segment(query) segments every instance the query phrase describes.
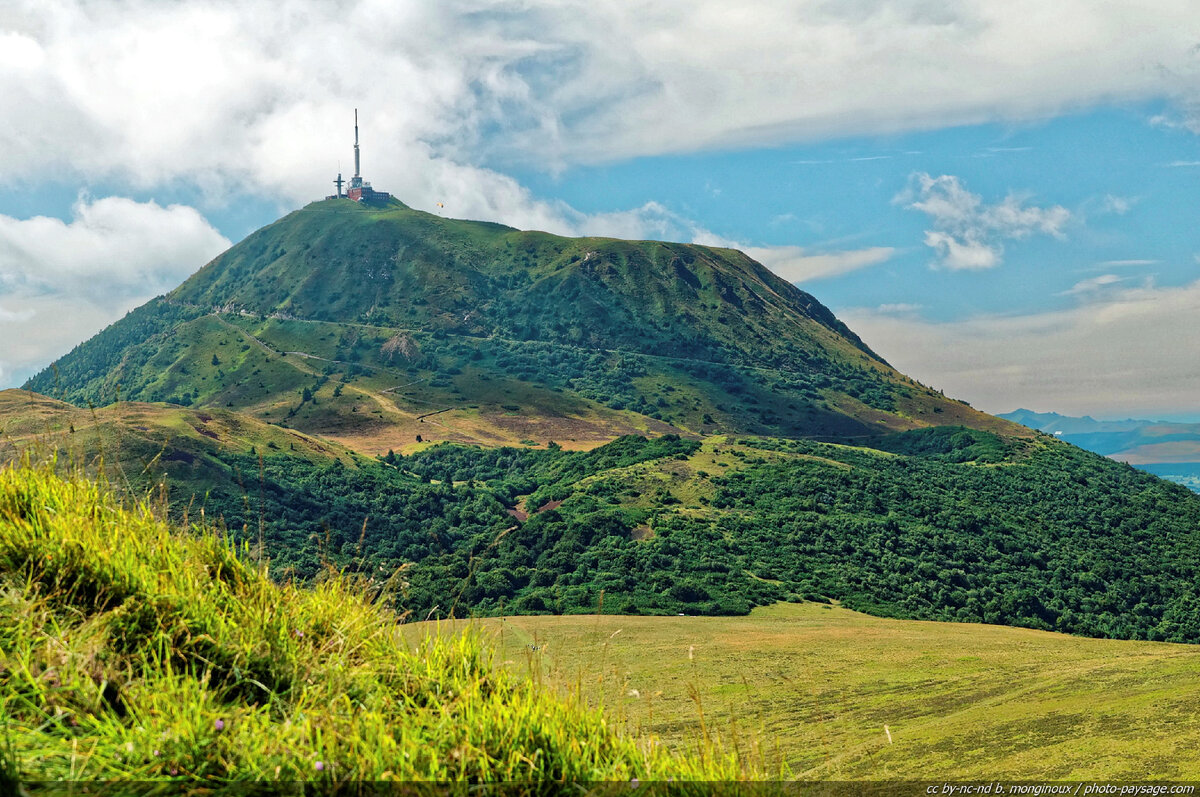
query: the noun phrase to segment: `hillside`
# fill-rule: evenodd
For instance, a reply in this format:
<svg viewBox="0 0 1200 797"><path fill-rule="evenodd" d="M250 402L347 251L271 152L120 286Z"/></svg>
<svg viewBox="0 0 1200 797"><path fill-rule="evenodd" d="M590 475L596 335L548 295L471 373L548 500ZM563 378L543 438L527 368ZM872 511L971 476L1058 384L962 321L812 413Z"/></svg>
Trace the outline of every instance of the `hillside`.
<svg viewBox="0 0 1200 797"><path fill-rule="evenodd" d="M1200 495L1052 439L1013 440L961 427L937 427L882 438L871 448L761 437L624 437L590 451L439 444L408 454L367 460L315 440L306 448L294 431L246 422L240 441L225 431L235 418L163 405L119 404L93 414L109 419L38 438L47 450L72 453L61 461L90 463L122 451L121 469L105 468L109 481L131 493L166 482L173 515L218 519L281 574L316 580L327 566L366 575L406 568L405 587L395 598L397 606L421 617L512 612L547 613L741 614L774 601L823 600L885 616L997 623L1121 638L1200 642L1200 625L1191 607L1200 570ZM70 418L94 413L42 399L43 426L66 428ZM0 394L0 409L29 401L27 392Z"/></svg>
<svg viewBox="0 0 1200 797"><path fill-rule="evenodd" d="M0 468L0 712L5 718L0 756L0 787L13 794L18 780L202 781L206 792L244 781L313 781L426 780L484 782L616 781L682 779L721 780L746 776L730 756L680 757L607 727L599 713L494 670L489 652L477 640L403 639L397 632L401 619L382 605L381 597L395 587L397 575L372 581L331 576L312 589L276 585L211 526L198 534L176 532L144 506L124 509L90 482L60 479L46 469Z"/></svg>
<svg viewBox="0 0 1200 797"><path fill-rule="evenodd" d="M512 672L604 706L610 721L658 736L674 751L694 754L705 733L740 739L742 748L782 762L799 781L941 781L1195 781L1200 775L1200 753L1194 743L1199 724L1193 707L1200 696L1200 650L1193 646L1084 639L1046 632L990 626L880 619L833 606L807 603L760 608L747 617L512 617L440 625L441 634L480 629ZM414 624L404 631L419 639L432 624Z"/></svg>
<svg viewBox="0 0 1200 797"><path fill-rule="evenodd" d="M79 469L111 482L113 487L137 498L152 489L165 490L178 506L200 512L210 499L218 502L241 501L257 484L261 458L268 463L281 458L312 466L336 463L353 468L365 458L336 443L263 422L246 415L219 408L195 409L172 405L123 402L99 408L82 408L22 390L0 390L0 462L20 461L28 454L34 461L57 460L63 470Z"/></svg>
<svg viewBox="0 0 1200 797"><path fill-rule="evenodd" d="M134 311L33 378L27 388L77 404L105 405L121 399L243 410L263 420L330 437L369 453L409 449L417 438L488 444L554 440L567 445L594 445L627 433L707 433L727 431L788 436L865 437L934 424L959 424L1017 435L1025 431L922 387L889 367L820 303L737 251L693 245L591 238L571 239L484 223L443 219L393 202L382 210L332 199L311 204L256 232L204 267L173 292Z"/></svg>

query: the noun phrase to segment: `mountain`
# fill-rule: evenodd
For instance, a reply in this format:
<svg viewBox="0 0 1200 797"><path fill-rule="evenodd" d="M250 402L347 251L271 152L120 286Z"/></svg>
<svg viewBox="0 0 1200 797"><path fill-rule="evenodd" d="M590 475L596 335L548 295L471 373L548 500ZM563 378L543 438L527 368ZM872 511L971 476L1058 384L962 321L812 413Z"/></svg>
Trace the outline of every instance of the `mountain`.
<svg viewBox="0 0 1200 797"><path fill-rule="evenodd" d="M211 262L175 290L140 307L30 380L26 388L74 403L102 405L121 399L236 409L375 453L414 448L417 438L485 444L558 441L570 447L594 445L626 434L741 432L799 437L865 438L936 424L958 424L1020 436L1022 429L950 400L896 372L819 302L738 251L703 246L594 238L570 239L493 224L445 219L392 202L383 209L329 199L312 204L253 234Z"/></svg>
<svg viewBox="0 0 1200 797"><path fill-rule="evenodd" d="M1008 413L1002 413L998 416L1046 433L1058 435L1093 434L1117 434L1134 432L1157 423L1153 421L1130 419L1115 421L1099 421L1089 416L1077 417L1065 416L1055 412L1041 413L1025 409L1018 409Z"/></svg>
<svg viewBox="0 0 1200 797"><path fill-rule="evenodd" d="M1200 423L1174 423L1146 420L1099 421L1087 416L1080 418L1019 409L998 416L1053 435L1080 447L1135 466L1200 491Z"/></svg>
<svg viewBox="0 0 1200 797"><path fill-rule="evenodd" d="M117 481L128 493L165 481L176 516L203 509L285 578L313 579L328 571L405 573L399 607L421 617L485 613L739 614L772 602L816 600L896 617L1010 624L1089 635L1200 642L1200 621L1192 610L1200 569L1200 495L943 396L894 370L818 302L735 250L659 242L567 238L420 213L394 201L381 208L334 200L314 203L249 236L166 295L145 304L59 360L25 386L54 399L13 391L4 433L25 440L42 428L50 451L77 451L76 460L122 464Z"/></svg>

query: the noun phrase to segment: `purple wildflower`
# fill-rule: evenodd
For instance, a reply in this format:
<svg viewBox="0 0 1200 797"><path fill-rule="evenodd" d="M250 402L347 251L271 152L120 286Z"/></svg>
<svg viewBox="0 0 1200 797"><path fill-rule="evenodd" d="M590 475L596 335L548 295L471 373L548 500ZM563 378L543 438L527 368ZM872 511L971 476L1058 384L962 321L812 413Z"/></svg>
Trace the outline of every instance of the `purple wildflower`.
<svg viewBox="0 0 1200 797"><path fill-rule="evenodd" d="M324 763L321 761L316 761L314 766L317 771L323 771L324 767Z"/></svg>
<svg viewBox="0 0 1200 797"><path fill-rule="evenodd" d="M222 719L217 719L214 723L215 730L220 731L224 730L225 724Z"/></svg>

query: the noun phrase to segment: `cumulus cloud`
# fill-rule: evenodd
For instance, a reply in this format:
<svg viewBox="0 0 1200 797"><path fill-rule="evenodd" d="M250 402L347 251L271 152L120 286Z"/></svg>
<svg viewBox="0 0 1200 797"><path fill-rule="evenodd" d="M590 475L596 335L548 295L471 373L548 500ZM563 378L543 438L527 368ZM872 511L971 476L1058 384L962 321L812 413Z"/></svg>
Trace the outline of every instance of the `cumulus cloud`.
<svg viewBox="0 0 1200 797"><path fill-rule="evenodd" d="M936 3L913 0L760 0L745 8L719 0L665 0L597 3L586 0L496 0L492 2L270 0L94 3L82 0L16 0L0 22L0 179L19 184L51 175L125 181L142 188L180 179L205 188L212 203L238 190L302 202L331 180L339 158L348 172L350 109L363 108L363 166L368 177L422 208L442 202L456 214L552 228L565 220L557 207L537 202L501 172L514 162L552 170L579 163L666 153L1005 119L1035 118L1091 103L1164 96L1187 104L1198 75L1192 35L1199 17L1191 3L1120 0L1099 5L1086 0Z"/></svg>
<svg viewBox="0 0 1200 797"><path fill-rule="evenodd" d="M71 222L49 217L21 219L0 215L0 292L20 296L52 294L78 296L99 304L132 296L152 296L173 286L231 244L194 208L178 205L162 207L153 202L140 203L122 197L84 198L74 204Z"/></svg>
<svg viewBox="0 0 1200 797"><path fill-rule="evenodd" d="M75 204L70 222L44 217L21 219L0 215L0 385L13 385L133 307L173 287L231 244L192 207L174 205L163 207L151 202L141 203L121 197L83 198Z"/></svg>
<svg viewBox="0 0 1200 797"><path fill-rule="evenodd" d="M895 251L893 247L872 247L856 250L821 253L810 253L800 246L778 246L774 247L744 247L743 252L766 266L777 275L790 282L801 283L837 276L884 262L891 258Z"/></svg>
<svg viewBox="0 0 1200 797"><path fill-rule="evenodd" d="M989 316L951 322L935 322L916 317L863 308L841 310L838 315L880 354L903 372L990 412L1003 412L1022 406L1038 406L1073 415L1093 414L1168 413L1195 406L1195 396L1200 393L1200 372L1179 365L1200 359L1200 338L1187 333L1200 315L1200 280L1181 287L1112 287L1108 292L1065 311L1009 316Z"/></svg>
<svg viewBox="0 0 1200 797"><path fill-rule="evenodd" d="M938 265L953 270L978 270L992 268L1001 262L1004 239L1024 239L1037 232L1062 238L1063 228L1071 218L1071 212L1061 206L1045 208L1026 205L1023 197L1011 193L1001 202L989 205L984 203L982 197L967 190L958 177L951 175L933 177L926 173L916 173L911 176L909 186L893 200L909 209L922 212L930 217L933 229L925 231L924 243L938 253Z"/></svg>

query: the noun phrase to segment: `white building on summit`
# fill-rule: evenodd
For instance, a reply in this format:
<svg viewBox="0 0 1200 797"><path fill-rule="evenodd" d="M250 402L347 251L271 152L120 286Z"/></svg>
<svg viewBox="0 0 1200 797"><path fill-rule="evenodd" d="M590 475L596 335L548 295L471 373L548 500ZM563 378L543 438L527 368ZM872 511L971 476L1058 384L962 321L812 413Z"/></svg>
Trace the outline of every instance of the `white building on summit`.
<svg viewBox="0 0 1200 797"><path fill-rule="evenodd" d="M334 182L338 192L334 195L328 196L327 199L342 198L348 198L355 201L374 204L386 202L391 198L388 192L377 191L372 188L370 182L363 180L360 167L360 152L357 115L357 109L355 109L355 133L354 154L355 174L348 182L348 188L345 194L342 193L342 185L346 183L340 172Z"/></svg>

